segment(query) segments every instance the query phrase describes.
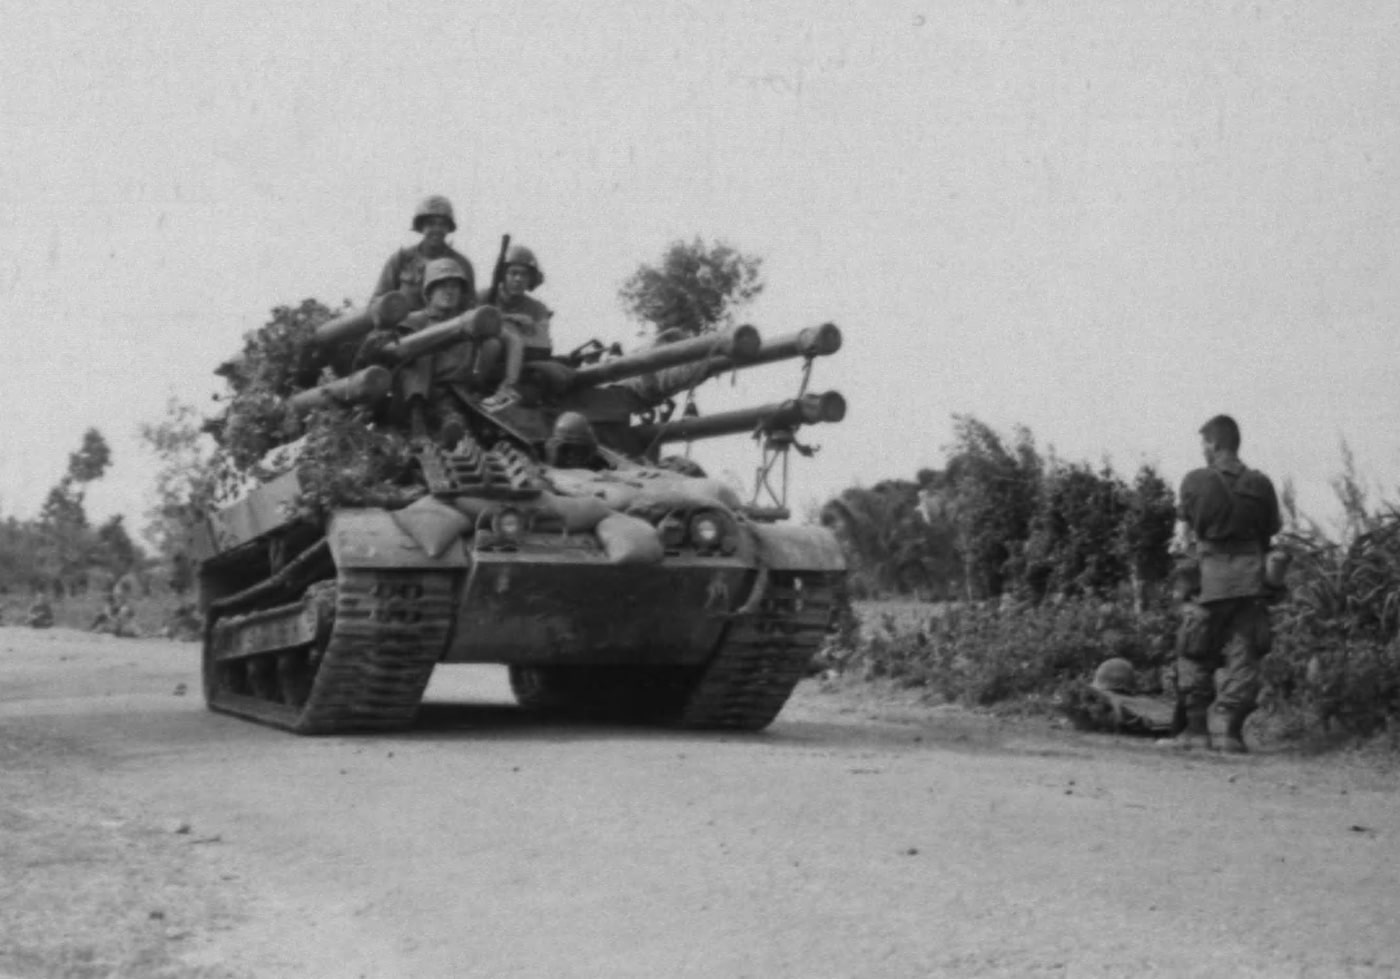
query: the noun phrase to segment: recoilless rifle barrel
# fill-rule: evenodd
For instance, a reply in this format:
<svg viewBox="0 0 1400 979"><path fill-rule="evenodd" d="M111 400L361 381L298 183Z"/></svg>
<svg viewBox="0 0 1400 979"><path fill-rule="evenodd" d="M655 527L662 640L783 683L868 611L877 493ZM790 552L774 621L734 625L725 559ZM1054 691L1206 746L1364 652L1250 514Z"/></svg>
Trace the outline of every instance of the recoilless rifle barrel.
<svg viewBox="0 0 1400 979"><path fill-rule="evenodd" d="M719 351L713 356L704 356L704 336L685 342L702 351L701 355L677 362L674 367L648 372L652 375L634 387L634 392L643 404L659 404L711 378L728 372L800 357L811 358L830 355L839 350L842 344L841 330L833 324L826 324L794 331L763 342L756 353L745 351L742 357ZM654 354L671 349L671 347L661 347L643 353ZM753 328L740 326L735 333ZM600 366L606 366L616 362L610 361Z"/></svg>
<svg viewBox="0 0 1400 979"><path fill-rule="evenodd" d="M365 309L348 311L322 324L315 329L312 342L315 347L325 349L335 347L342 343L359 340L375 328L386 329L399 325L411 310L411 302L406 294L395 291L375 297Z"/></svg>
<svg viewBox="0 0 1400 979"><path fill-rule="evenodd" d="M388 394L392 381L392 375L389 369L379 365L371 365L347 376L295 394L288 398L287 404L296 411L306 411L335 404L345 405L366 404L376 401Z"/></svg>
<svg viewBox="0 0 1400 979"><path fill-rule="evenodd" d="M638 437L648 444L661 444L702 439L747 432L766 433L820 423L836 423L845 419L846 401L837 391L823 393L809 393L799 398L704 416L684 418L639 426L635 430Z"/></svg>
<svg viewBox="0 0 1400 979"><path fill-rule="evenodd" d="M755 327L743 325L723 333L702 335L632 353L577 369L572 383L575 388L598 386L676 366L703 363L710 359L739 363L748 363L760 355L763 341Z"/></svg>
<svg viewBox="0 0 1400 979"><path fill-rule="evenodd" d="M383 353L396 364L403 364L422 356L441 350L463 341L482 340L498 336L501 331L501 314L494 306L480 306L453 318L427 327L402 337L383 348Z"/></svg>

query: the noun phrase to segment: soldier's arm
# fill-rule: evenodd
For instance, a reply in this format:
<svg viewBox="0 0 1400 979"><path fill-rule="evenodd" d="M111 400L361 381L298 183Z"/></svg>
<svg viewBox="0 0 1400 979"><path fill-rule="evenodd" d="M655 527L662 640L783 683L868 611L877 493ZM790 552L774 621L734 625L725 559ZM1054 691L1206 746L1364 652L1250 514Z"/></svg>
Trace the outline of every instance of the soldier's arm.
<svg viewBox="0 0 1400 979"><path fill-rule="evenodd" d="M464 296L464 311L475 307L478 303L478 296L474 268L469 260L462 256L460 260L462 265L467 283Z"/></svg>
<svg viewBox="0 0 1400 979"><path fill-rule="evenodd" d="M401 252L396 252L388 259L383 268L371 296L371 300L379 296L397 289L401 262Z"/></svg>
<svg viewBox="0 0 1400 979"><path fill-rule="evenodd" d="M1280 506L1276 492L1271 482L1269 482L1268 505L1268 537L1271 538L1282 530L1283 526Z"/></svg>

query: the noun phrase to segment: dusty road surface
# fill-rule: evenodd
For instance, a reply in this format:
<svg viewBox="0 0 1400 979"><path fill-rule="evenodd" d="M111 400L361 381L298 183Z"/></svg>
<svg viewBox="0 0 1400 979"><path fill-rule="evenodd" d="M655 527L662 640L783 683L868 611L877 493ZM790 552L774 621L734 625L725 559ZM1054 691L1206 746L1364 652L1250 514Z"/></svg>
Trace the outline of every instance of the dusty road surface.
<svg viewBox="0 0 1400 979"><path fill-rule="evenodd" d="M859 689L804 688L769 733L739 737L532 722L514 709L498 671L440 669L418 730L396 737L300 739L204 711L192 645L0 628L0 975L20 977L476 977L1371 976L1400 974L1400 815L1395 774L1343 759L1162 757L1142 745L873 699Z"/></svg>

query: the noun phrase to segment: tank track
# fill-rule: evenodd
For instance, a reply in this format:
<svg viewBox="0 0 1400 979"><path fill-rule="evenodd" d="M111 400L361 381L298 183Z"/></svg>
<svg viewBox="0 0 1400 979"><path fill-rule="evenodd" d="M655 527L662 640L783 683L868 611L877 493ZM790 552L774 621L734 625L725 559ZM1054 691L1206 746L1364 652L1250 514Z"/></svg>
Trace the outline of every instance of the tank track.
<svg viewBox="0 0 1400 979"><path fill-rule="evenodd" d="M334 616L327 633L306 649L280 653L262 653L234 662L234 669L246 669L249 681L239 684L258 692L235 690L224 669L212 662L213 626L206 638L205 669L206 698L210 708L300 734L329 734L352 731L395 730L411 726L433 669L442 655L449 637L456 601L457 581L453 572L339 569L334 585ZM300 655L314 673L302 704L286 683L270 683L266 678L277 657ZM257 613L240 617L256 628ZM224 624L239 629L238 619Z"/></svg>
<svg viewBox="0 0 1400 979"><path fill-rule="evenodd" d="M839 575L830 575L772 572L758 611L734 621L716 653L697 680L676 721L683 727L759 731L772 723L807 670L827 634L834 609Z"/></svg>

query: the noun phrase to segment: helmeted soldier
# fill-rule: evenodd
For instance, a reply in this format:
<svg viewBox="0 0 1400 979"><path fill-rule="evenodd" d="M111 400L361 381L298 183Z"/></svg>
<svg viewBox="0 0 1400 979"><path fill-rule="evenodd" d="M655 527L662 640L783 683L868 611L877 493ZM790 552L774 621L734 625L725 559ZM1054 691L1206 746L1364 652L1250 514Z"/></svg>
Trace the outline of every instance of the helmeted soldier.
<svg viewBox="0 0 1400 979"><path fill-rule="evenodd" d="M562 413L557 419L546 443L546 460L552 466L560 468L595 468L599 462L597 437L585 415L572 411Z"/></svg>
<svg viewBox="0 0 1400 979"><path fill-rule="evenodd" d="M475 273L470 261L450 246L445 239L457 228L452 205L446 197L432 194L420 202L413 216L412 229L423 236L417 244L399 249L388 259L375 286L371 299L392 291L399 291L408 296L414 310L424 306L425 281L427 264L435 259L449 258L455 261L462 271L465 287L459 299L458 312L471 308L476 298Z"/></svg>
<svg viewBox="0 0 1400 979"><path fill-rule="evenodd" d="M1127 695L1136 694L1136 674L1131 663L1124 658L1116 657L1106 660L1096 669L1092 683L1093 687L1102 691Z"/></svg>
<svg viewBox="0 0 1400 979"><path fill-rule="evenodd" d="M422 356L396 370L393 398L411 422L417 412L423 412L422 421L437 428L440 440L451 448L465 432L465 421L449 391L451 385L458 384L480 391L490 384L502 358L502 343L497 337L478 341L465 340L437 353ZM375 363L380 351L387 343L459 315L463 296L471 285L470 274L453 258L441 257L426 263L422 288L424 307L411 313L392 330L375 330L366 339L357 358L358 363Z"/></svg>
<svg viewBox="0 0 1400 979"><path fill-rule="evenodd" d="M1282 527L1275 487L1265 474L1245 467L1237 455L1241 440L1238 424L1227 415L1218 415L1199 429L1207 466L1187 473L1179 491L1179 514L1190 551L1199 568L1199 591L1182 604L1183 617L1177 639L1175 736L1160 743L1175 748L1212 748L1207 715L1213 700L1226 716L1226 734L1221 748L1226 752L1244 753L1243 725L1256 706L1260 685L1260 660L1271 648L1272 636L1267 599L1271 593L1265 577L1265 558L1272 538ZM1223 666L1225 670L1217 701L1214 671Z"/></svg>
<svg viewBox="0 0 1400 979"><path fill-rule="evenodd" d="M25 622L30 628L51 628L54 624L54 614L52 606L46 596L39 592L35 597L28 609Z"/></svg>
<svg viewBox="0 0 1400 979"><path fill-rule="evenodd" d="M545 276L533 251L527 247L517 244L511 246L505 255L501 280L478 296L479 303L495 305L502 313L503 336L506 341L506 367L501 396L506 399L512 397L524 365L536 361L548 360L553 352L550 328L553 312L543 303L528 294L544 282Z"/></svg>

